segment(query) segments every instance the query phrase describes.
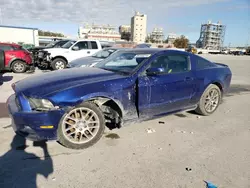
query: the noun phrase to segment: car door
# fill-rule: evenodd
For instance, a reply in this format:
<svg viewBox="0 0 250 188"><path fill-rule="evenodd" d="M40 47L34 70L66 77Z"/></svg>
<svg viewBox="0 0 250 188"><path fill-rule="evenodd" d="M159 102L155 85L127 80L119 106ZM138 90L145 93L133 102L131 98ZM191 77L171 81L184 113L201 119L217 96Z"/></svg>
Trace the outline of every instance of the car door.
<svg viewBox="0 0 250 188"><path fill-rule="evenodd" d="M71 62L73 60L83 57L89 56L91 55L90 50L90 46L88 42L89 41L80 41L76 43L70 48L69 54L68 52L67 55L66 55L69 62Z"/></svg>
<svg viewBox="0 0 250 188"><path fill-rule="evenodd" d="M100 49L99 47L98 49L98 45L96 41L89 41L90 44L89 44L91 47L90 51L90 55L92 55L101 50Z"/></svg>
<svg viewBox="0 0 250 188"><path fill-rule="evenodd" d="M164 71L160 74L153 75L149 75L145 72L139 77L138 81L139 103L139 112L141 116L159 115L179 110L189 106L190 99L194 93L195 89L194 76L191 70L191 65L190 58L186 55L175 53L166 52L166 53L157 57L150 63L149 68L162 68Z"/></svg>

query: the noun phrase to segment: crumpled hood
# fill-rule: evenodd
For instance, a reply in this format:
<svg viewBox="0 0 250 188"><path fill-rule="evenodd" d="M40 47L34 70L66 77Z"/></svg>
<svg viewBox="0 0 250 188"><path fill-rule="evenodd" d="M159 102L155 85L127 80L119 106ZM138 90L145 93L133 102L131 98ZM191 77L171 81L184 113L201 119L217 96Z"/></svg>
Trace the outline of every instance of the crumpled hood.
<svg viewBox="0 0 250 188"><path fill-rule="evenodd" d="M87 57L83 57L72 61L67 65L70 67L81 67L83 65L89 65L93 63L99 62L103 60L102 58L97 58L89 56Z"/></svg>
<svg viewBox="0 0 250 188"><path fill-rule="evenodd" d="M41 98L50 94L55 93L59 91L65 90L65 89L81 85L99 82L109 80L122 78L125 76L117 74L113 72L97 68L93 68L87 67L89 68L68 69L60 70L29 77L15 83L15 92L24 94L25 96L32 97L30 96Z"/></svg>
<svg viewBox="0 0 250 188"><path fill-rule="evenodd" d="M58 55L64 55L62 54L67 53L71 50L63 48L62 48L47 48L49 49L44 49L44 51L46 51L52 54L50 55L52 56L60 54Z"/></svg>

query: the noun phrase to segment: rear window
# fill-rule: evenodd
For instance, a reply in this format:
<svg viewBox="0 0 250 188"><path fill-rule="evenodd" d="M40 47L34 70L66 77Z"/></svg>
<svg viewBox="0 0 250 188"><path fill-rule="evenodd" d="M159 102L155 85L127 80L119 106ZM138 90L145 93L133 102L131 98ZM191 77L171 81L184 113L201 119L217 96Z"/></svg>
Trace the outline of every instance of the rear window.
<svg viewBox="0 0 250 188"><path fill-rule="evenodd" d="M207 69L208 68L216 66L215 65L209 61L205 59L198 57L196 63L196 70L200 70Z"/></svg>
<svg viewBox="0 0 250 188"><path fill-rule="evenodd" d="M98 49L97 43L95 41L91 41L92 50L93 49Z"/></svg>

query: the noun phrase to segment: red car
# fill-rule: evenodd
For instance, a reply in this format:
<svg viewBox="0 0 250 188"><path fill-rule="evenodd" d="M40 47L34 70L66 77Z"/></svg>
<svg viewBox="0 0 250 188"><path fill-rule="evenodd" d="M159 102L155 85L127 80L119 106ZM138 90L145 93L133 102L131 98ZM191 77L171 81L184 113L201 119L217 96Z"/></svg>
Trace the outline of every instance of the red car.
<svg viewBox="0 0 250 188"><path fill-rule="evenodd" d="M25 49L21 46L17 44L11 43L0 43L0 71L5 70L11 70L16 73L22 73L32 68L33 68L33 62L31 53Z"/></svg>

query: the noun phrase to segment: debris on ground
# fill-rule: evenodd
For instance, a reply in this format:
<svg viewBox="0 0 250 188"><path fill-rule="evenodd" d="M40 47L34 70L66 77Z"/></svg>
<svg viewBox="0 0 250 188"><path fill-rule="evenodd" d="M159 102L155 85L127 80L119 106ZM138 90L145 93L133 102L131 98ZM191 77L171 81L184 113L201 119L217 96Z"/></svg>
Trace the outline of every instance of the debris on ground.
<svg viewBox="0 0 250 188"><path fill-rule="evenodd" d="M149 127L146 131L148 132L146 133L152 133L156 132L154 129L150 128Z"/></svg>
<svg viewBox="0 0 250 188"><path fill-rule="evenodd" d="M186 166L186 171L190 171L188 172L192 171L192 169L187 167Z"/></svg>
<svg viewBox="0 0 250 188"><path fill-rule="evenodd" d="M120 137L118 134L114 133L110 133L105 136L107 138L115 139L119 139Z"/></svg>
<svg viewBox="0 0 250 188"><path fill-rule="evenodd" d="M51 179L54 181L57 179L54 177Z"/></svg>
<svg viewBox="0 0 250 188"><path fill-rule="evenodd" d="M160 124L165 124L165 122L161 121L157 122Z"/></svg>
<svg viewBox="0 0 250 188"><path fill-rule="evenodd" d="M162 150L162 148L158 148L158 150Z"/></svg>
<svg viewBox="0 0 250 188"><path fill-rule="evenodd" d="M190 132L190 134L194 134L194 132Z"/></svg>
<svg viewBox="0 0 250 188"><path fill-rule="evenodd" d="M200 119L201 117L202 116L197 116L197 119Z"/></svg>
<svg viewBox="0 0 250 188"><path fill-rule="evenodd" d="M218 187L209 182L205 181L204 181L206 184L206 188L216 188Z"/></svg>

